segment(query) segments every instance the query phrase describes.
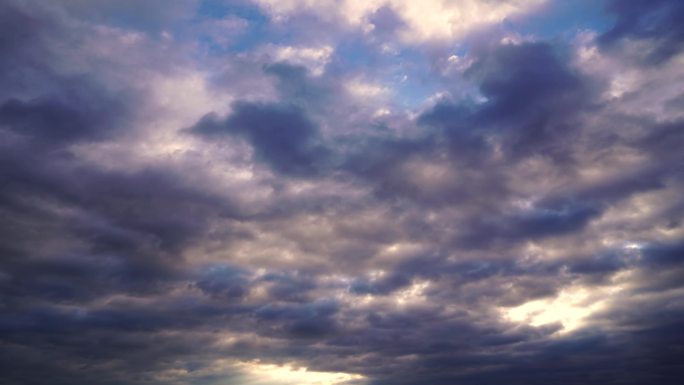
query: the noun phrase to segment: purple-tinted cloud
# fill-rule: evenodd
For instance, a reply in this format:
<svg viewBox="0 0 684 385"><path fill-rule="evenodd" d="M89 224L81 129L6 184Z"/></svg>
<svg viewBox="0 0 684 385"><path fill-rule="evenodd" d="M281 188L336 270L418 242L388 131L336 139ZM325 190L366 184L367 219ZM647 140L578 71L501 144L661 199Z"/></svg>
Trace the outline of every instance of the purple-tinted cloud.
<svg viewBox="0 0 684 385"><path fill-rule="evenodd" d="M602 29L591 23L534 36L522 25L567 6L551 0L463 1L460 8L448 1L281 1L95 2L8 0L0 8L0 384L178 384L348 384L678 384L681 380L684 255L684 113L683 52L679 1L606 1L591 6L613 24Z"/></svg>

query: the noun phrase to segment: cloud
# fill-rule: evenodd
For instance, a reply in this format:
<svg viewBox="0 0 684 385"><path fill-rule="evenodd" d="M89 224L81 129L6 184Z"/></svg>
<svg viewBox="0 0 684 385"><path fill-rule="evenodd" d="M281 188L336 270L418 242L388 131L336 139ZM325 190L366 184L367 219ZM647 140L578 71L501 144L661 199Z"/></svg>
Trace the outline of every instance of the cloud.
<svg viewBox="0 0 684 385"><path fill-rule="evenodd" d="M131 2L3 2L0 6L0 304L0 384L128 384L365 384L675 384L681 382L682 257L684 234L682 104L684 81L675 21L680 6L673 2L610 2L602 16L616 21L608 27L584 21L555 35L538 26L537 1L293 2L220 1L135 4Z"/></svg>
<svg viewBox="0 0 684 385"><path fill-rule="evenodd" d="M608 4L608 10L616 16L617 20L614 26L600 37L600 42L607 47L611 47L621 43L626 44L634 43L638 44L639 55L648 63L659 64L671 58L681 52L684 30L678 21L684 14L684 7L677 1L660 0L655 2L637 1L627 3L618 1L613 1Z"/></svg>
<svg viewBox="0 0 684 385"><path fill-rule="evenodd" d="M419 2L413 1L358 1L354 0L344 1L339 4L327 1L321 2L313 2L304 0L284 1L260 0L256 1L279 21L299 12L311 12L322 18L337 18L354 28L366 31L377 31L388 28L381 20L387 20L388 15L380 19L380 15L394 14L401 21L390 23L402 27L396 28L398 36L402 41L414 43L436 40L447 40L459 38L481 27L502 22L508 17L528 11L544 2L537 0L511 0L496 2L473 0L457 2L440 0Z"/></svg>
<svg viewBox="0 0 684 385"><path fill-rule="evenodd" d="M305 175L317 173L323 162L326 155L325 149L316 143L317 128L301 108L294 105L286 105L243 103L235 103L233 107L233 112L223 123L208 115L192 129L193 132L206 136L233 134L246 138L253 146L256 156L278 172L295 175Z"/></svg>
<svg viewBox="0 0 684 385"><path fill-rule="evenodd" d="M280 61L303 66L307 68L313 75L319 75L323 72L325 65L329 62L332 51L332 47L325 45L320 47L294 47L290 46L278 47L274 50L274 57L275 61Z"/></svg>

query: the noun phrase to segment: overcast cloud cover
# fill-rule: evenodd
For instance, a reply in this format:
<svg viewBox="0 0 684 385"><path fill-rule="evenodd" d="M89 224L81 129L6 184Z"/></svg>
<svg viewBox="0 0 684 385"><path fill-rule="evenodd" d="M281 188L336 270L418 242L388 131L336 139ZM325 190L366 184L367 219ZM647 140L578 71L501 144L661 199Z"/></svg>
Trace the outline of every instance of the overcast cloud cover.
<svg viewBox="0 0 684 385"><path fill-rule="evenodd" d="M2 0L0 10L0 385L278 385L681 384L684 370L684 2L678 0L145 0Z"/></svg>

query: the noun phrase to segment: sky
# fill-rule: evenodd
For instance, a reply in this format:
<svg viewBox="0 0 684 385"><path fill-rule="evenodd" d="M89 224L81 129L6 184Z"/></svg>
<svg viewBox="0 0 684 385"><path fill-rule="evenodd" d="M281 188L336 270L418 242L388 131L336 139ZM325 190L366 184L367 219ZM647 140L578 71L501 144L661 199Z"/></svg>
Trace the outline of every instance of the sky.
<svg viewBox="0 0 684 385"><path fill-rule="evenodd" d="M684 375L684 18L684 2L677 0L4 0L0 2L0 385L541 385L680 384Z"/></svg>

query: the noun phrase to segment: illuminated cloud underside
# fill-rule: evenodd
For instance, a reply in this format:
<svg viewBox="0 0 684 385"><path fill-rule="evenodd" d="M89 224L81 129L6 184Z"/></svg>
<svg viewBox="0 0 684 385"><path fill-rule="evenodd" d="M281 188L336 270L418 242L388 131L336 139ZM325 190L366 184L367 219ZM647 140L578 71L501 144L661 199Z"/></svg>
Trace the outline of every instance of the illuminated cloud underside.
<svg viewBox="0 0 684 385"><path fill-rule="evenodd" d="M363 376L353 374L341 373L331 373L310 371L305 368L294 368L289 365L282 366L265 364L251 363L238 364L238 368L247 372L249 376L255 379L249 382L250 384L279 385L337 385L348 384L352 381L357 381L363 379Z"/></svg>

